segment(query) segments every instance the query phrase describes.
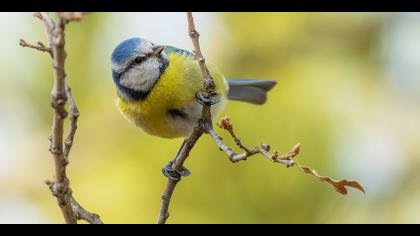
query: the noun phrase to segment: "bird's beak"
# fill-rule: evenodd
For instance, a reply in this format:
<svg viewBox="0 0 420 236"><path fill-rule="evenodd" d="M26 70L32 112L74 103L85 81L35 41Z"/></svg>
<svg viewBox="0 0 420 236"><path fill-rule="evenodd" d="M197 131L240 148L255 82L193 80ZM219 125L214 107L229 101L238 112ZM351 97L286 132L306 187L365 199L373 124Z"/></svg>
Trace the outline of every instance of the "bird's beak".
<svg viewBox="0 0 420 236"><path fill-rule="evenodd" d="M164 46L154 46L153 49L153 54L156 56L160 55L164 49Z"/></svg>

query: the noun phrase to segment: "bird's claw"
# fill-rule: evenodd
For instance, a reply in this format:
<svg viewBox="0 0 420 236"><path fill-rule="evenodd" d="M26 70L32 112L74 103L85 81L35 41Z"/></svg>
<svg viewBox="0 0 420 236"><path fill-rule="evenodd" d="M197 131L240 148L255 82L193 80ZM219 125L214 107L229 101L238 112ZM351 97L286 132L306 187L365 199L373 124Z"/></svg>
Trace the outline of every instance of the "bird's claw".
<svg viewBox="0 0 420 236"><path fill-rule="evenodd" d="M211 106L216 104L219 103L219 99L216 97L216 93L213 93L209 94L205 92L198 92L196 95L196 96L198 103L199 103L204 106L204 105Z"/></svg>
<svg viewBox="0 0 420 236"><path fill-rule="evenodd" d="M182 166L181 169L177 170L173 168L173 163L172 161L168 163L162 170L163 175L170 179L171 180L175 181L179 181L181 178L182 177L186 177L190 175L191 173L186 167Z"/></svg>

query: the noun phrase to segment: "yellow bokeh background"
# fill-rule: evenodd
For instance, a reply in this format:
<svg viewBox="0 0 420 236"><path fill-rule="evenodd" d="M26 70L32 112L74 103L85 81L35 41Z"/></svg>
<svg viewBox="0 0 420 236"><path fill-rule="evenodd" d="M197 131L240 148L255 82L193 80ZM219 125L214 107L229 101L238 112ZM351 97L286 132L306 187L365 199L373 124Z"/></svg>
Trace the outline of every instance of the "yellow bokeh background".
<svg viewBox="0 0 420 236"><path fill-rule="evenodd" d="M223 114L231 116L237 132L249 147L266 142L281 153L287 152L295 143L302 143L302 149L297 161L334 178L357 179L366 188L366 195L352 189L347 196L339 195L329 186L295 168L288 169L257 156L233 165L206 135L202 138L192 152L186 164L192 174L178 185L172 201L168 223L420 223L420 215L417 202L420 197L419 171L420 99L420 14L408 13L194 13L203 51L207 59L217 64L228 78L271 78L279 83L270 93L268 103L261 107L231 101ZM159 44L171 45L191 50L184 13L91 13L80 22L69 24L66 30L67 72L81 115L68 171L74 195L84 207L100 214L105 223L154 223L157 217L160 201L166 182L160 170L175 154L182 140L167 140L149 136L125 121L113 104L116 94L111 75L110 54L119 42L130 37L143 37ZM53 176L53 162L48 151L48 138L52 115L49 104L52 81L51 61L47 54L18 46L19 37L29 42L46 41L43 24L29 13L0 13L1 45L0 86L0 223L63 223L61 213L43 180ZM217 130L223 137L229 137L221 130Z"/></svg>

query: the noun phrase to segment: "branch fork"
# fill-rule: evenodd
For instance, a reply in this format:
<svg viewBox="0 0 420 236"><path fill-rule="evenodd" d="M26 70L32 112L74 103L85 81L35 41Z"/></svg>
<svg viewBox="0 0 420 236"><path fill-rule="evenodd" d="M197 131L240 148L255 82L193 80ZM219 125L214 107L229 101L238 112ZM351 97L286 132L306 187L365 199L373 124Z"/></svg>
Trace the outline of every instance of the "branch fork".
<svg viewBox="0 0 420 236"><path fill-rule="evenodd" d="M41 42L34 44L28 43L21 38L18 45L49 53L53 61L54 75L54 84L51 93L51 105L54 111L52 133L50 137L50 151L53 157L55 165L55 175L54 180L46 180L45 182L56 199L67 224L76 224L78 220L84 220L93 224L103 224L99 216L84 209L73 197L66 171L66 167L69 163L69 154L71 150L77 128L77 123L80 113L77 107L68 84L64 66L67 55L64 48L65 44L65 25L73 21L80 21L86 13L82 12L64 13L58 11L56 21L52 20L47 12L38 12L33 15L42 20L45 26L48 38L48 47ZM314 169L300 165L293 159L300 153L300 144L296 144L288 153L280 156L278 152L270 153L271 146L264 143L251 149L245 146L235 133L229 117L224 117L216 126L227 131L235 142L236 146L244 152L236 153L222 141L221 137L214 131L211 116L211 106L219 102L215 95L215 85L212 77L205 63L205 59L201 52L199 41L199 32L195 29L194 20L191 12L187 12L188 32L193 44L195 56L202 73L204 91L197 94L197 102L203 106L201 118L198 122L198 126L194 128L193 132L184 142L175 158L164 167L162 171L168 180L164 193L157 223L164 224L169 216L169 205L176 186L182 177L188 176L190 172L183 165L196 143L203 134L209 134L221 151L225 152L230 161L234 163L247 160L249 157L260 154L272 162L282 164L287 167L298 166L306 173L315 176L321 181L332 185L336 191L342 194L347 194L347 187L352 187L364 192L363 188L357 181L341 180L336 180L321 175ZM65 139L63 129L64 121L68 116L70 123L70 128ZM64 109L67 103L70 109L69 113Z"/></svg>
<svg viewBox="0 0 420 236"><path fill-rule="evenodd" d="M81 20L84 13L57 13L56 21L52 20L49 14L45 12L38 12L33 15L38 18L44 23L48 39L48 47L39 41L37 44L31 44L20 38L19 45L23 47L28 47L43 52L47 52L53 60L54 78L54 82L51 94L51 106L54 111L54 116L52 128L52 132L49 138L50 142L50 152L53 158L55 166L55 175L53 180L46 180L45 183L49 188L52 194L56 198L66 223L71 224L76 224L78 220L84 220L90 223L101 224L102 222L97 214L91 213L86 210L73 198L69 180L67 176L66 167L69 163L68 157L73 144L77 126L77 121L80 114L73 97L70 88L67 83L67 76L65 72L65 62L66 58L65 45L65 25L72 21L77 21ZM64 140L64 121L69 115L70 127L67 137ZM66 112L65 105L68 104L70 109L70 113Z"/></svg>
<svg viewBox="0 0 420 236"><path fill-rule="evenodd" d="M173 166L171 166L170 170L180 171L183 167L183 164L187 158L190 151L201 136L205 133L211 136L221 151L224 151L232 162L237 162L259 153L263 154L272 160L272 161L281 163L287 166L291 166L295 163L290 159L298 154L298 149L294 155L290 154L287 156L289 159L278 158L278 154L272 155L268 154L270 147L264 144L253 149L249 149L244 146L234 132L232 126L229 122L229 118L224 119L219 123L219 127L228 130L238 146L246 152L239 154L235 153L231 148L224 144L221 137L214 131L211 116L211 106L219 102L214 91L215 85L212 77L205 63L205 59L201 51L199 41L198 39L200 35L195 28L193 17L191 12L187 12L188 28L188 33L192 41L194 48L195 57L200 67L203 78L203 85L204 91L196 94L197 102L203 106L201 119L198 121L198 125L194 130L190 137L185 140L180 150L172 162L168 163ZM179 176L174 177L165 172L168 168L168 164L164 169L164 174L169 179L163 196L162 197L162 203L157 222L159 224L164 224L169 216L168 208L174 190L177 184L182 178Z"/></svg>
<svg viewBox="0 0 420 236"><path fill-rule="evenodd" d="M355 188L365 192L361 185L355 181L350 181L344 180L336 181L328 177L320 176L316 170L302 166L295 162L294 158L300 153L300 144L296 144L288 153L280 156L278 152L270 153L271 146L264 143L252 149L246 147L235 133L229 117L224 117L216 126L227 131L233 139L235 143L244 152L237 154L231 148L224 144L221 137L214 131L212 123L210 107L218 102L214 92L215 86L213 80L205 63L205 59L201 52L199 41L198 39L200 35L195 28L194 20L191 12L187 12L188 28L188 33L192 41L194 49L195 57L200 67L202 73L204 92L198 93L196 97L198 102L203 105L202 116L197 127L194 130L190 137L185 141L173 162L170 162L171 170L179 171L188 156L189 152L200 137L205 133L211 136L220 150L226 153L230 161L234 163L247 160L248 158L257 154L261 154L274 163L282 164L287 167L291 167L296 165L302 169L306 173L313 175L323 182L333 185L336 191L342 194L347 194L346 186ZM168 178L168 182L162 199L162 203L157 223L164 224L169 217L169 213L168 209L172 195L177 184L181 180L180 176L172 180L169 176L165 174Z"/></svg>

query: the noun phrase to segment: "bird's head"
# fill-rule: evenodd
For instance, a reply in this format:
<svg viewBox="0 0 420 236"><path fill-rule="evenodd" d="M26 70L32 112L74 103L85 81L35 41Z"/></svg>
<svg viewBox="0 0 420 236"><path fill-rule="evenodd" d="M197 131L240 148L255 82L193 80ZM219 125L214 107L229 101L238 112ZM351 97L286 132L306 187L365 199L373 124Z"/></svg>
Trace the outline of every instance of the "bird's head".
<svg viewBox="0 0 420 236"><path fill-rule="evenodd" d="M131 38L120 43L114 50L111 58L113 79L118 91L119 95L129 101L136 101L145 99L164 71L167 67L169 63L167 56L164 51L164 46L158 46L144 39L138 38Z"/></svg>

